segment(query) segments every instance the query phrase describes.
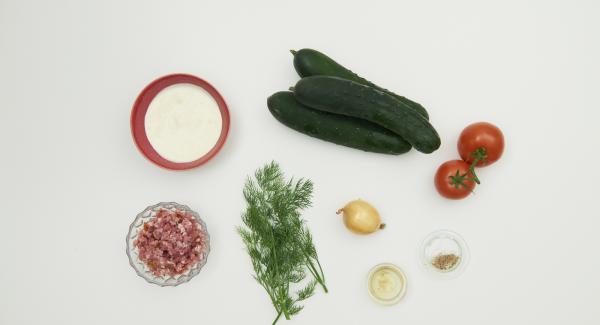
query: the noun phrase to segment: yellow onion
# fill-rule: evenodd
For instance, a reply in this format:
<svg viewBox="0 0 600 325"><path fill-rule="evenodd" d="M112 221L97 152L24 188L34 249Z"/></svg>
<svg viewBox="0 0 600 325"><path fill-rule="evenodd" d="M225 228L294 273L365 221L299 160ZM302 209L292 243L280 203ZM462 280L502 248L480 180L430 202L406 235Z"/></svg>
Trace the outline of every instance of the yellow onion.
<svg viewBox="0 0 600 325"><path fill-rule="evenodd" d="M363 200L359 199L350 202L335 213L343 215L343 221L346 227L351 231L358 234L369 234L385 227L381 222L380 216L376 209L370 204Z"/></svg>

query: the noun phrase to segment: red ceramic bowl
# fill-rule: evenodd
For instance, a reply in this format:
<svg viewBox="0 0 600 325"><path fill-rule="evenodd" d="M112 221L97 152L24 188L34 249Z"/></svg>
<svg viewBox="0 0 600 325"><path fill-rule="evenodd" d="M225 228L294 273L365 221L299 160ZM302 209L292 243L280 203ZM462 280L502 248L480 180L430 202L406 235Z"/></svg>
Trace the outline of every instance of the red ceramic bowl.
<svg viewBox="0 0 600 325"><path fill-rule="evenodd" d="M230 117L228 107L220 93L210 84L204 80L194 76L185 74L171 74L155 80L146 87L139 95L133 106L131 114L131 130L134 141L137 147L144 156L152 162L161 167L173 170L184 170L197 167L205 163L214 157L220 150L224 144L228 134L230 123ZM189 162L182 163L174 162L168 160L159 155L149 142L145 129L145 116L148 109L149 105L157 94L166 87L180 83L184 83L196 85L207 91L216 101L220 110L222 121L222 127L220 137L214 146L208 153L196 160Z"/></svg>

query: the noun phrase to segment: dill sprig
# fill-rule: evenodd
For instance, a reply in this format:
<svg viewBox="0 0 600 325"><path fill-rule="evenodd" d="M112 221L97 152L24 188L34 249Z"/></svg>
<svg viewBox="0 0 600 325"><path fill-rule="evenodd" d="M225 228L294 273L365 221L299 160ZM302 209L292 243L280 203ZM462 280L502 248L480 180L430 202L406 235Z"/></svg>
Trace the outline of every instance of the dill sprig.
<svg viewBox="0 0 600 325"><path fill-rule="evenodd" d="M247 204L246 210L242 215L243 226L237 229L245 245L253 266L255 280L266 290L278 314L273 323L277 322L282 315L287 319L301 311L303 307L300 303L313 295L317 283L327 292L323 271L310 233L299 212L311 206L313 183L309 180L303 179L286 181L277 163L271 162L255 172L254 179L248 178L244 187L243 194ZM308 282L304 281L308 272L313 277ZM295 291L289 288L291 284L302 289Z"/></svg>

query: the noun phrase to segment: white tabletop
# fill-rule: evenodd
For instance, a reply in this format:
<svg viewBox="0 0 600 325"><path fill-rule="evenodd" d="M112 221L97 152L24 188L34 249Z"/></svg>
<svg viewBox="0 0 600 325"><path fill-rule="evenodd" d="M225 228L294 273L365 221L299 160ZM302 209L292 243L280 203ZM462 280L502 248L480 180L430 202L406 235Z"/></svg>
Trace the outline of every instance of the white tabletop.
<svg viewBox="0 0 600 325"><path fill-rule="evenodd" d="M173 1L38 1L0 0L0 185L0 245L3 257L0 270L0 324L270 324L276 314L265 292L252 278L251 263L235 230L245 205L241 192L245 177L266 162L277 160L288 175L313 179L316 187L314 206L303 214L312 230L331 293L318 292L290 324L596 324L599 318L600 216L598 211L600 86L600 4L596 1L356 1ZM425 105L444 145L430 156L413 151L400 157L371 154L312 139L282 126L268 112L265 99L276 91L286 89L297 81L289 49L316 48L372 80ZM209 80L226 97L232 116L230 138L220 154L206 166L187 172L172 172L158 168L141 156L133 144L129 127L130 108L138 93L154 78L174 72L190 73ZM205 269L190 282L175 288L163 288L146 283L129 266L125 252L125 235L135 215L149 205L162 201L174 201L189 205L203 216L212 238L212 251ZM501 161L479 172L483 182L473 197L457 202L443 199L434 190L432 176L440 163L457 158L456 141L463 126L481 120L491 121L503 129L508 147ZM461 234L471 248L471 263L460 277L450 280L431 279L418 265L418 246L428 232L448 228ZM381 262L395 263L405 271L409 283L406 297L396 306L382 307L371 301L365 288L368 269ZM389 227L379 233L362 238L348 233L334 212L346 202L359 197L374 203Z"/></svg>

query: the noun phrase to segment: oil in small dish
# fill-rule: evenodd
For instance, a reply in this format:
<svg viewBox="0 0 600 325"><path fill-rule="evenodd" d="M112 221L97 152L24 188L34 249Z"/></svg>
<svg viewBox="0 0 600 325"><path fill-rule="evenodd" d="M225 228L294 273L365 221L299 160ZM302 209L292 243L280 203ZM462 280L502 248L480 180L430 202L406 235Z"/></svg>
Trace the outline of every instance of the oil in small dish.
<svg viewBox="0 0 600 325"><path fill-rule="evenodd" d="M401 269L393 264L386 263L374 266L369 273L368 280L368 291L370 296L378 303L384 305L393 305L400 301L404 295L406 290L406 277Z"/></svg>

